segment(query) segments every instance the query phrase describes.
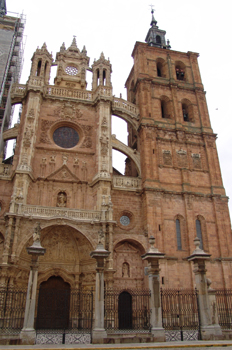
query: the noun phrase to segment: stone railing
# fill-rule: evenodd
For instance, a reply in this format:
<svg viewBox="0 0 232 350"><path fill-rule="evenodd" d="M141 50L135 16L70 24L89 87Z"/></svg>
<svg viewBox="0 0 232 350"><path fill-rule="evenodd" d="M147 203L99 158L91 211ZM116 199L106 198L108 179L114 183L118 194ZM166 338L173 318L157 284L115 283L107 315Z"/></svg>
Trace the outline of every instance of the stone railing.
<svg viewBox="0 0 232 350"><path fill-rule="evenodd" d="M111 87L99 86L94 93L94 99L98 98L97 97L97 96L112 97L112 89Z"/></svg>
<svg viewBox="0 0 232 350"><path fill-rule="evenodd" d="M38 77L32 77L29 79L28 86L33 86L40 87L44 86L44 78Z"/></svg>
<svg viewBox="0 0 232 350"><path fill-rule="evenodd" d="M11 90L11 95L16 95L23 96L25 93L26 89L26 85L14 83Z"/></svg>
<svg viewBox="0 0 232 350"><path fill-rule="evenodd" d="M117 176L113 176L113 188L123 190L127 190L134 191L138 190L142 188L141 185L142 185L141 180L140 178L135 177Z"/></svg>
<svg viewBox="0 0 232 350"><path fill-rule="evenodd" d="M72 89L66 88L64 87L48 86L46 92L46 96L57 97L64 97L76 99L80 100L91 101L93 100L93 95L91 91L87 91Z"/></svg>
<svg viewBox="0 0 232 350"><path fill-rule="evenodd" d="M120 98L116 98L114 97L112 105L112 109L115 110L119 110L123 112L129 113L131 116L137 120L139 119L139 111L136 105L133 104L125 100Z"/></svg>
<svg viewBox="0 0 232 350"><path fill-rule="evenodd" d="M48 219L57 218L61 218L75 220L77 221L98 222L101 220L101 212L99 211L85 210L77 210L65 208L47 207L42 206L24 205L19 205L18 208L18 214L31 217L50 218Z"/></svg>

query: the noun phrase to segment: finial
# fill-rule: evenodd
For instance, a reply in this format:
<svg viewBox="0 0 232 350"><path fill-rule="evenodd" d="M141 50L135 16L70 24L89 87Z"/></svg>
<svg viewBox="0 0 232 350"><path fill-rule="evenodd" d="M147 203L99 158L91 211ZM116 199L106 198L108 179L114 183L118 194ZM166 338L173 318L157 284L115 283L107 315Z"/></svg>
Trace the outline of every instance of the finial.
<svg viewBox="0 0 232 350"><path fill-rule="evenodd" d="M73 47L77 48L76 37L77 36L73 35L73 39L72 42L71 47Z"/></svg>
<svg viewBox="0 0 232 350"><path fill-rule="evenodd" d="M199 248L201 243L199 238L197 236L194 240L194 244L196 247L195 252L199 252L203 250Z"/></svg>
<svg viewBox="0 0 232 350"><path fill-rule="evenodd" d="M45 41L44 44L42 46L42 50L47 50L47 47Z"/></svg>
<svg viewBox="0 0 232 350"><path fill-rule="evenodd" d="M151 253L155 253L159 252L157 248L155 248L155 240L154 236L150 236L149 239L150 248L149 248L148 252Z"/></svg>
<svg viewBox="0 0 232 350"><path fill-rule="evenodd" d="M153 5L149 5L151 6L151 10L152 18L150 25L153 26L154 23L156 27L157 22L154 17L154 12Z"/></svg>
<svg viewBox="0 0 232 350"><path fill-rule="evenodd" d="M60 52L62 52L66 50L65 45L65 43L63 42L61 47L60 48Z"/></svg>
<svg viewBox="0 0 232 350"><path fill-rule="evenodd" d="M87 53L87 51L85 46L84 44L82 51L82 52L85 56Z"/></svg>

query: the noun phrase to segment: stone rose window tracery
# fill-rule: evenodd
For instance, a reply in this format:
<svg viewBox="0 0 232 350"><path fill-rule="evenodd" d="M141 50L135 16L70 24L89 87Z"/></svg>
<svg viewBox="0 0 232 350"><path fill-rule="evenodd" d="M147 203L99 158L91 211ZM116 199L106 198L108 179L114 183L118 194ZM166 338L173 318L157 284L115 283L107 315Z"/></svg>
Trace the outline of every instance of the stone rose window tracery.
<svg viewBox="0 0 232 350"><path fill-rule="evenodd" d="M78 71L79 70L75 67L71 66L67 66L65 70L65 72L69 75L73 76L77 75Z"/></svg>
<svg viewBox="0 0 232 350"><path fill-rule="evenodd" d="M56 144L57 145L63 148L71 148L77 145L79 141L79 136L76 130L70 127L65 127L67 126L63 127L60 127L54 131L53 135L53 139Z"/></svg>
<svg viewBox="0 0 232 350"><path fill-rule="evenodd" d="M120 223L124 226L128 226L130 223L130 218L128 216L124 215L120 217Z"/></svg>

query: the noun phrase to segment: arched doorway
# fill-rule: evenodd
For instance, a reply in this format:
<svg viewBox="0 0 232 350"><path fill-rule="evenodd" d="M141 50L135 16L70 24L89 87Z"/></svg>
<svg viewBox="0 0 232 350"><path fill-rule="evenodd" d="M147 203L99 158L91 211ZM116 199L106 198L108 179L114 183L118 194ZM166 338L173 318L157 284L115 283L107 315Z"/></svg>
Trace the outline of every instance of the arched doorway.
<svg viewBox="0 0 232 350"><path fill-rule="evenodd" d="M118 308L119 328L120 329L131 329L132 327L132 297L130 293L125 291L124 291L119 295Z"/></svg>
<svg viewBox="0 0 232 350"><path fill-rule="evenodd" d="M61 277L51 276L46 282L42 282L40 286L39 293L37 315L37 329L64 329L68 327L69 319L70 295L70 285L64 281Z"/></svg>

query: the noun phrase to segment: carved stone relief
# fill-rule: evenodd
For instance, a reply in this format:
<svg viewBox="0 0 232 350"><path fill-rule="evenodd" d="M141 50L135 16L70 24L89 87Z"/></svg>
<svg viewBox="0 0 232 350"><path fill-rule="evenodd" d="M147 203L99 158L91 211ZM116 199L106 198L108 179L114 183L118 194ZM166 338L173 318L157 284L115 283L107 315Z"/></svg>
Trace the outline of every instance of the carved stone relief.
<svg viewBox="0 0 232 350"><path fill-rule="evenodd" d="M187 157L187 151L181 149L181 150L176 151L177 155L177 161L178 167L185 168L189 167L188 166Z"/></svg>
<svg viewBox="0 0 232 350"><path fill-rule="evenodd" d="M192 154L192 158L193 166L194 169L200 169L198 170L202 169L201 160L201 155L199 154Z"/></svg>
<svg viewBox="0 0 232 350"><path fill-rule="evenodd" d="M77 107L74 103L66 102L68 103L64 103L61 107L58 107L54 112L54 116L57 117L57 115L59 119L73 120L81 118L83 115L83 113Z"/></svg>
<svg viewBox="0 0 232 350"><path fill-rule="evenodd" d="M40 142L43 143L51 144L51 142L47 134L47 132L51 126L52 125L55 123L53 121L43 120L42 119L41 128Z"/></svg>
<svg viewBox="0 0 232 350"><path fill-rule="evenodd" d="M163 164L165 165L172 166L172 155L170 151L168 150L163 150Z"/></svg>

